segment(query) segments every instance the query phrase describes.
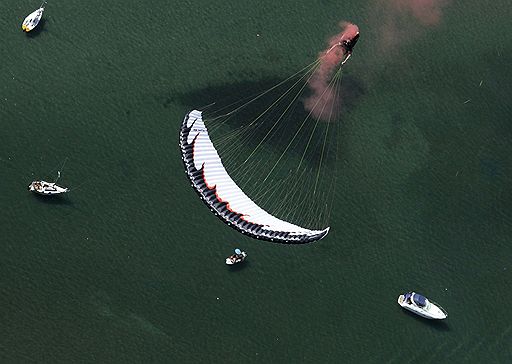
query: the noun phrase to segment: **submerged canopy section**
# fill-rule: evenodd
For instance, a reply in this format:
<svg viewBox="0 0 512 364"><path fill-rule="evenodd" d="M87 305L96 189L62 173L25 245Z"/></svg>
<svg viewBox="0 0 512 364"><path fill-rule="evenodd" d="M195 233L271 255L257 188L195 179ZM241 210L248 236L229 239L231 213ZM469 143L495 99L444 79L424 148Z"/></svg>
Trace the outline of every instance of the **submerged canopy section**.
<svg viewBox="0 0 512 364"><path fill-rule="evenodd" d="M202 117L202 111L194 110L186 115L182 124L180 135L180 145L186 172L194 188L208 207L223 221L237 230L254 238L283 243L307 243L322 239L329 232L329 227L322 230L310 230L279 219L265 211L253 202L238 186L227 173L217 152L210 138Z"/></svg>

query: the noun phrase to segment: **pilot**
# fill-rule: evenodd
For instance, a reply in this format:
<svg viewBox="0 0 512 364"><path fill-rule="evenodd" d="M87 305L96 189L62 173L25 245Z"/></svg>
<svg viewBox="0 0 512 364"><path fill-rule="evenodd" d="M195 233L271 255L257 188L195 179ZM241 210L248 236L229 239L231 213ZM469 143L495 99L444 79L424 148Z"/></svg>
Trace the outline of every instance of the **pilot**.
<svg viewBox="0 0 512 364"><path fill-rule="evenodd" d="M342 63L342 65L347 62L351 55L354 47L357 42L359 37L359 33L358 33L351 39L340 41L339 45L344 49L346 56Z"/></svg>

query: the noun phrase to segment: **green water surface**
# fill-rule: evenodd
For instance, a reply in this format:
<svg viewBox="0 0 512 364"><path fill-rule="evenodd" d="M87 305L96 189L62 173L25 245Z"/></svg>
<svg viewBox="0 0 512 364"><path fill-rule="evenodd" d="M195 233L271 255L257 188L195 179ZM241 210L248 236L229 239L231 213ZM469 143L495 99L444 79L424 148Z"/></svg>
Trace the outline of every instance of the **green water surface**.
<svg viewBox="0 0 512 364"><path fill-rule="evenodd" d="M7 0L0 2L0 142L0 362L5 363L324 363L439 362L507 363L512 361L511 279L512 191L511 63L512 33L510 4L506 0L447 2L439 26L425 27L411 21L398 48L383 49L383 21L391 16L379 10L375 1L180 1L50 1L38 30L28 36L21 31L21 20L40 3ZM359 24L362 35L345 72L346 86L357 85L357 97L342 119L337 183L329 236L316 244L288 246L252 240L223 225L198 199L184 173L178 143L179 126L185 113L250 83L255 89L264 80L283 79L313 61L343 19ZM415 289L440 303L450 314L445 322L429 322L406 313L395 302L401 292ZM61 183L75 189L63 199L40 199L25 190L33 179L51 179L67 157ZM228 270L223 261L236 245L250 253L242 269ZM206 100L199 106L197 94Z"/></svg>

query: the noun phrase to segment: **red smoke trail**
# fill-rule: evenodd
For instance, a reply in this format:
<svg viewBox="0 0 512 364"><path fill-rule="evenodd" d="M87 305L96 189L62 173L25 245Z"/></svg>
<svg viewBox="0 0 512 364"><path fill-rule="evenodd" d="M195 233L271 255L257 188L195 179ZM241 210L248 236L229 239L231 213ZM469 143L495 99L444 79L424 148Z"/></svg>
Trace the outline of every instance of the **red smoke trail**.
<svg viewBox="0 0 512 364"><path fill-rule="evenodd" d="M370 21L379 27L380 40L378 49L379 53L385 54L401 45L410 41L419 36L425 27L433 27L437 25L441 22L443 8L448 4L450 0L376 0L373 6L375 21ZM416 20L411 22L411 17Z"/></svg>
<svg viewBox="0 0 512 364"><path fill-rule="evenodd" d="M335 116L339 113L340 98L336 91L329 83L336 68L339 67L346 56L346 50L342 47L337 45L344 40L351 40L356 36L360 29L355 25L347 22L343 22L339 25L342 27L342 31L329 40L329 47L319 54L320 65L313 74L308 83L312 93L304 102L305 107L315 118L323 120L328 120Z"/></svg>
<svg viewBox="0 0 512 364"><path fill-rule="evenodd" d="M442 13L442 7L446 5L447 0L389 0L385 2L398 11L405 12L409 12L421 23L428 26L436 25L440 22Z"/></svg>

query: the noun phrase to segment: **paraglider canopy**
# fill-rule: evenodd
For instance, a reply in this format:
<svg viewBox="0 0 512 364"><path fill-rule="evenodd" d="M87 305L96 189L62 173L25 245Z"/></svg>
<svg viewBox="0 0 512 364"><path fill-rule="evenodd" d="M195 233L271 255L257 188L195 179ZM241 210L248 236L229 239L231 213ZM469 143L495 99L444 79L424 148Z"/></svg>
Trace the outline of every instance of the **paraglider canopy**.
<svg viewBox="0 0 512 364"><path fill-rule="evenodd" d="M185 116L180 134L180 144L182 152L182 157L187 174L194 188L206 205L220 218L226 223L237 230L254 238L276 242L287 243L307 243L319 240L326 236L329 231L329 227L322 230L310 230L280 219L268 213L251 200L230 177L223 165L221 159L210 138L202 116L202 112L198 110L192 110Z"/></svg>

